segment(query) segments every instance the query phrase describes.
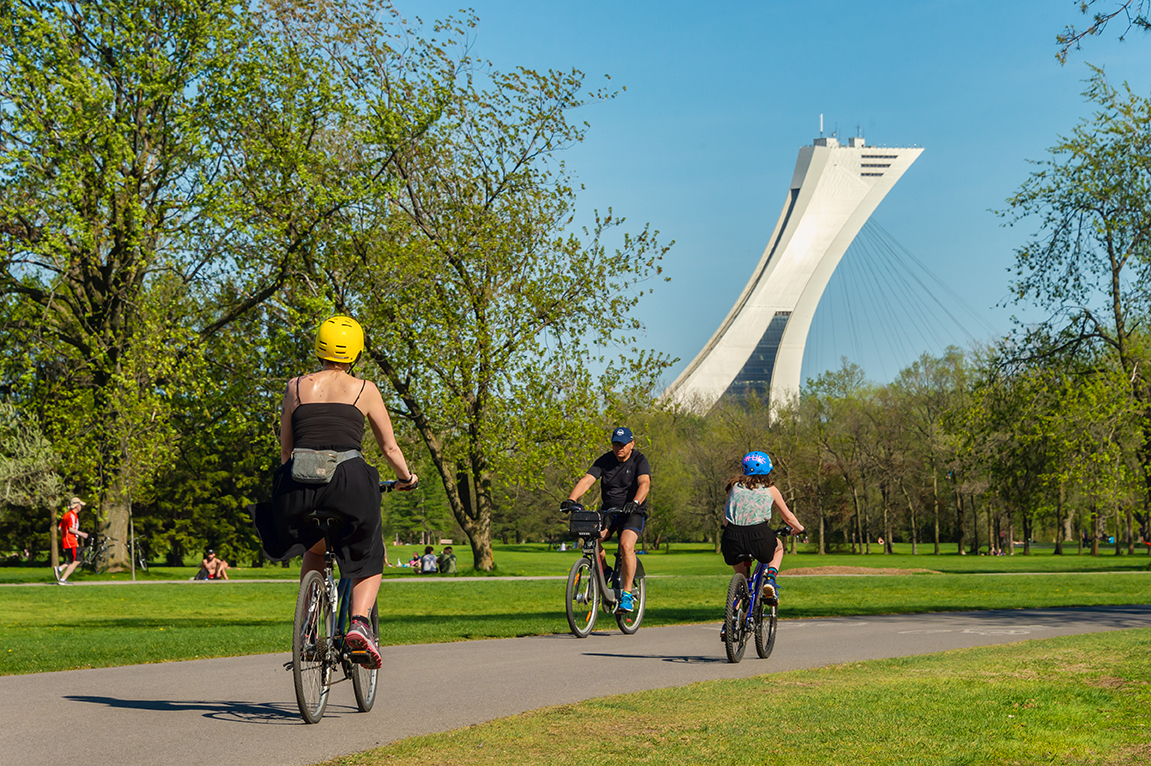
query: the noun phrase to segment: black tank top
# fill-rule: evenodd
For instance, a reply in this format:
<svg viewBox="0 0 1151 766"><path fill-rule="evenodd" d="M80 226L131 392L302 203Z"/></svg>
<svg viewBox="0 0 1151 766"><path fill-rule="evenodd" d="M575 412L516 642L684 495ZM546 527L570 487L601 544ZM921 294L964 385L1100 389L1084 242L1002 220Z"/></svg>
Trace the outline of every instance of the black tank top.
<svg viewBox="0 0 1151 766"><path fill-rule="evenodd" d="M291 416L293 440L293 448L319 449L343 451L355 449L361 449L364 429L364 414L352 403L315 402L298 404ZM299 397L297 378L297 402Z"/></svg>

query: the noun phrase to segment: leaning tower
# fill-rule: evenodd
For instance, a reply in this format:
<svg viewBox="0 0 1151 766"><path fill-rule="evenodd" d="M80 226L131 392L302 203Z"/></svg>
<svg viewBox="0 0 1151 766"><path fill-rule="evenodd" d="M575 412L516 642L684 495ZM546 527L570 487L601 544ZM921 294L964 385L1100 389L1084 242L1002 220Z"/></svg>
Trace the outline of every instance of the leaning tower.
<svg viewBox="0 0 1151 766"><path fill-rule="evenodd" d="M819 300L842 256L880 202L922 152L922 148L896 148L867 146L863 138L852 138L843 146L834 138L817 138L811 146L801 147L786 200L768 245L740 296L710 340L663 394L663 398L706 412L724 395L737 396L753 391L777 404L799 391L803 353L810 325Z"/></svg>

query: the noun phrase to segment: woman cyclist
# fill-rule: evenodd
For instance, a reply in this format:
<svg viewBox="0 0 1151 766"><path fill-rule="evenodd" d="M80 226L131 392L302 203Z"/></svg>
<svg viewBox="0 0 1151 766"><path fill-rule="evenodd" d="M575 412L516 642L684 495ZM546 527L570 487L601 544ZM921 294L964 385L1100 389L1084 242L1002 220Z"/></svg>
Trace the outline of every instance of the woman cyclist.
<svg viewBox="0 0 1151 766"><path fill-rule="evenodd" d="M776 598L778 589L775 579L784 553L784 545L777 537L770 523L773 509L777 507L784 521L798 535L805 530L788 508L780 492L769 475L772 469L770 457L762 451L752 451L742 458L742 473L729 480L721 547L725 562L733 567L735 572L749 576L749 564L742 556L750 555L760 562L769 562L764 589L766 597Z"/></svg>
<svg viewBox="0 0 1151 766"><path fill-rule="evenodd" d="M335 553L342 577L352 579L351 624L345 639L350 650L367 654L366 667L380 668L382 660L369 616L376 600L384 563L378 472L360 454L365 416L383 455L399 480L398 491L414 489L418 477L410 472L396 439L382 398L375 384L355 378L350 371L364 348L364 334L359 324L349 317L335 316L321 324L314 346L322 369L289 380L283 398L280 429L281 464L273 476L272 503L258 507L255 521L265 552L274 560L285 560L303 554L302 576L311 570L323 570L325 546L324 533L317 527L303 524L304 516L319 508L339 511L348 519L340 531L341 545ZM324 484L294 469L294 450L320 450L337 452L339 461ZM303 464L309 455L301 453L298 459Z"/></svg>

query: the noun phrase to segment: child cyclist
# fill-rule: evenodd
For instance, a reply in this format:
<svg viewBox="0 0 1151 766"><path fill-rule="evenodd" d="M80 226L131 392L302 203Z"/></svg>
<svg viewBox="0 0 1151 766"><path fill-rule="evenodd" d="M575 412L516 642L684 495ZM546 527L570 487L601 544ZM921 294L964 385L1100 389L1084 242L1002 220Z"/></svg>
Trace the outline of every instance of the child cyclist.
<svg viewBox="0 0 1151 766"><path fill-rule="evenodd" d="M780 492L769 475L772 469L771 457L761 451L752 451L742 458L742 473L729 480L721 547L725 562L733 567L734 571L749 576L749 564L740 555L750 555L760 562L769 562L763 594L769 598L777 598L778 589L775 579L784 553L784 544L777 537L771 523L773 510L777 508L782 519L797 534L804 532L804 528L788 508Z"/></svg>

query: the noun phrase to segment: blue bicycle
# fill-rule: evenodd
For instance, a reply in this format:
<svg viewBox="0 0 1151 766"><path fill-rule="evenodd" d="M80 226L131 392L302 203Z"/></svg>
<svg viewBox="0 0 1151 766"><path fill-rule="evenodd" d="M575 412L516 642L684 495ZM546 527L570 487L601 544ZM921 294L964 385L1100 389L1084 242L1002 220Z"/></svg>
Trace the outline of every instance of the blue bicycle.
<svg viewBox="0 0 1151 766"><path fill-rule="evenodd" d="M767 575L768 562L760 562L749 582L746 576L740 573L734 574L729 585L725 610L724 641L727 657L730 663L737 663L742 660L748 640L754 635L757 653L760 658L767 659L773 651L776 634L778 606L778 593L768 596L764 594L763 588ZM774 531L780 539L792 533L790 526L785 525ZM750 563L754 558L745 555L742 560Z"/></svg>

